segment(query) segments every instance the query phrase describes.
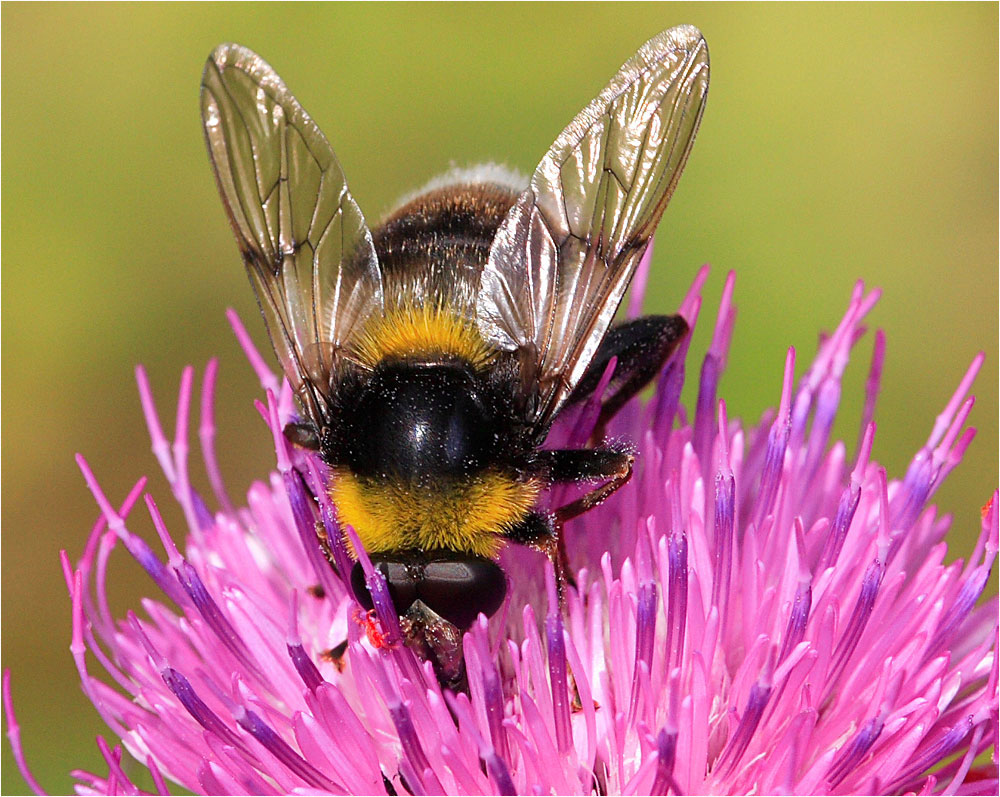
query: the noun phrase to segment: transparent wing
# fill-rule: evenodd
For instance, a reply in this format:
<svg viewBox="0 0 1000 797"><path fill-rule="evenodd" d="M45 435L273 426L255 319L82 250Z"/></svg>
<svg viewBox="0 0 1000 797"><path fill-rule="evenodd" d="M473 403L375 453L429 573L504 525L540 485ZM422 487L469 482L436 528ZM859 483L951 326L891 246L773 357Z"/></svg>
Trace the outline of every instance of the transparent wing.
<svg viewBox="0 0 1000 797"><path fill-rule="evenodd" d="M382 308L382 282L371 235L361 212L348 189L345 177L330 144L271 67L252 51L234 44L223 44L212 53L203 72L201 102L206 139L218 186L281 366L312 420L321 426L326 420L326 397L332 389L337 357L365 318Z"/></svg>
<svg viewBox="0 0 1000 797"><path fill-rule="evenodd" d="M612 320L635 269L673 191L689 153L704 108L709 76L708 49L699 31L689 25L666 30L643 45L597 97L566 128L546 154L498 232L481 279L476 318L482 335L497 347L518 352L524 385L535 386L530 418L535 428L543 432L584 373Z"/></svg>

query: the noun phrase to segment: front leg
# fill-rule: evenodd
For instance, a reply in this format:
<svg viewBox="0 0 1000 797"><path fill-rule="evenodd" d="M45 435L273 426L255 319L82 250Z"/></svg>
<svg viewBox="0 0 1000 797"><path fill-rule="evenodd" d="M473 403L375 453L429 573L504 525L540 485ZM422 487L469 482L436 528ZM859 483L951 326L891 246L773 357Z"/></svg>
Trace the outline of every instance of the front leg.
<svg viewBox="0 0 1000 797"><path fill-rule="evenodd" d="M567 583L575 587L575 580L570 569L561 531L561 525L553 514L539 512L531 512L518 524L503 535L510 541L532 548L545 554L552 562L555 573L560 606L564 605L564 591Z"/></svg>
<svg viewBox="0 0 1000 797"><path fill-rule="evenodd" d="M562 482L603 481L600 485L550 514L531 513L505 536L512 541L541 550L551 559L556 572L561 601L565 582L573 584L562 528L565 522L600 504L629 480L632 474L634 458L631 452L603 448L571 450L545 450L537 451L528 470L551 483Z"/></svg>
<svg viewBox="0 0 1000 797"><path fill-rule="evenodd" d="M554 514L557 525L577 516L602 503L613 493L629 481L633 470L634 456L631 452L604 448L571 450L545 450L537 452L538 467L543 467L552 482L604 481L605 482L571 502L555 510Z"/></svg>
<svg viewBox="0 0 1000 797"><path fill-rule="evenodd" d="M283 433L287 440L295 445L308 450L315 451L319 451L321 447L321 433L313 424L306 422L293 421L286 424L283 430Z"/></svg>

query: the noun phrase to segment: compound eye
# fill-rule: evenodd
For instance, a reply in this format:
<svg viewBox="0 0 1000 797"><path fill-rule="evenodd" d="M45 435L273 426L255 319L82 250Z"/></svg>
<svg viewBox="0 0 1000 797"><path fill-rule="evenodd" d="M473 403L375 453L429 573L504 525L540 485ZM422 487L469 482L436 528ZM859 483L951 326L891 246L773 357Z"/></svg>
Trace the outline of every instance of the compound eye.
<svg viewBox="0 0 1000 797"><path fill-rule="evenodd" d="M440 616L464 632L470 627L480 612L490 617L500 608L506 595L506 579L501 568L491 560L477 557L443 559L426 562L423 567L422 578L418 586L417 597Z"/></svg>
<svg viewBox="0 0 1000 797"><path fill-rule="evenodd" d="M408 562L385 559L373 559L373 565L385 578L393 604L398 614L403 615L417 598L417 579L419 575ZM351 572L351 586L356 599L367 610L373 609L374 605L366 584L361 563L356 561Z"/></svg>

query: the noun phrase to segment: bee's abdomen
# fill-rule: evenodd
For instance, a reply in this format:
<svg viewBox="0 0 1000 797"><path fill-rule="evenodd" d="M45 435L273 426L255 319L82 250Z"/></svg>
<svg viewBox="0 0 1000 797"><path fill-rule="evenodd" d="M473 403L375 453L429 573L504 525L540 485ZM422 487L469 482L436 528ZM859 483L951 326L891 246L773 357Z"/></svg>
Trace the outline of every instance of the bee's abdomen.
<svg viewBox="0 0 1000 797"><path fill-rule="evenodd" d="M418 364L402 361L380 363L343 422L352 430L343 454L344 465L361 478L384 478L417 483L442 477L452 478L474 474L494 459L498 438L497 420L478 394L476 377L469 367L461 363Z"/></svg>
<svg viewBox="0 0 1000 797"><path fill-rule="evenodd" d="M467 266L477 270L485 265L494 236L518 194L511 187L494 183L458 183L433 190L416 197L399 208L372 231L373 241L383 273L390 278L395 274L416 269L423 272L440 266L443 273L454 278L454 266Z"/></svg>

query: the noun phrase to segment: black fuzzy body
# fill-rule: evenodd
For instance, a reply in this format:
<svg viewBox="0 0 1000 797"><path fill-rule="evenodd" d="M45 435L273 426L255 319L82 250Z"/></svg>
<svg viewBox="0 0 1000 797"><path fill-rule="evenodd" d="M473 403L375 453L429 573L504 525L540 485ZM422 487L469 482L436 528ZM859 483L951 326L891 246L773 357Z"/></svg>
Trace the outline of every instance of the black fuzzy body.
<svg viewBox="0 0 1000 797"><path fill-rule="evenodd" d="M516 469L532 447L519 396L516 361L510 352L496 352L487 368L478 368L449 351L407 357L387 356L369 370L348 362L330 399L332 423L322 441L321 453L330 465L348 467L358 476L368 478L396 478L419 484L439 478L470 477L487 466ZM447 307L474 326L476 294L495 234L517 196L515 190L492 182L438 188L403 204L371 232L383 277L386 307L428 304Z"/></svg>

